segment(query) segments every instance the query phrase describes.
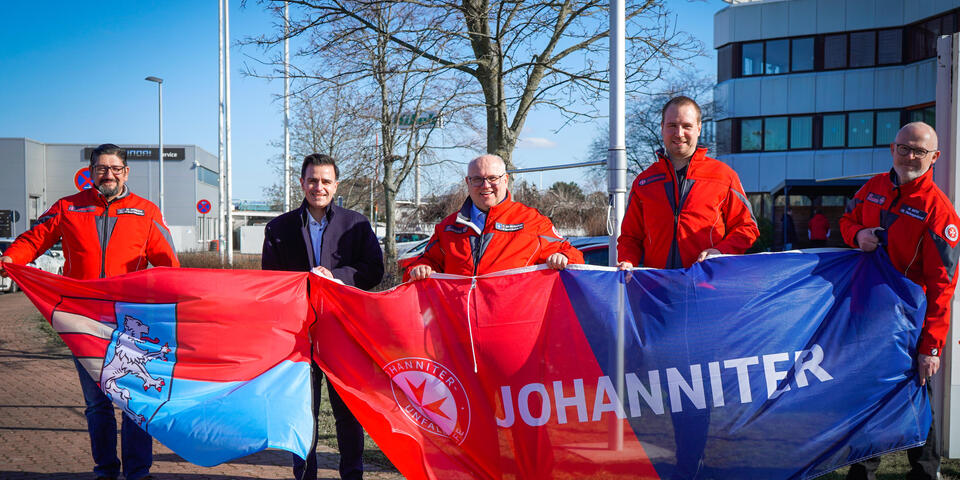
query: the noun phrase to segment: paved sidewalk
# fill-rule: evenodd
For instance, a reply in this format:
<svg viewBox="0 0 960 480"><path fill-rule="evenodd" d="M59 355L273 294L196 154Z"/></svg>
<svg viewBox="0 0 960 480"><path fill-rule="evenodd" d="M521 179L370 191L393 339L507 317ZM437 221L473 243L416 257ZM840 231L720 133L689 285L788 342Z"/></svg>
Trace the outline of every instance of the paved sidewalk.
<svg viewBox="0 0 960 480"><path fill-rule="evenodd" d="M53 480L93 479L89 443L83 411L83 402L76 371L68 350L51 342L34 319L39 314L23 293L0 294L0 480L36 479ZM153 475L158 480L291 479L291 454L285 451L265 451L210 468L190 464L155 441ZM321 445L318 449L318 460L321 467L320 478L339 478L336 468L339 458L336 451ZM378 471L377 466L368 464L364 478L375 480L393 480L403 478L395 472Z"/></svg>

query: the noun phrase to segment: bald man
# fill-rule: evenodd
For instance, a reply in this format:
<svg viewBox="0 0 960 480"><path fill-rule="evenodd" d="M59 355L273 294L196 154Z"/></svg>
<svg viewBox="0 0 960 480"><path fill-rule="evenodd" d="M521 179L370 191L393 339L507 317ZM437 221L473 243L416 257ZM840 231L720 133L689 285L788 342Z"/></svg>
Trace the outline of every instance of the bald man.
<svg viewBox="0 0 960 480"><path fill-rule="evenodd" d="M921 121L903 126L890 146L894 164L890 172L872 177L857 193L839 222L845 243L868 252L884 247L895 268L924 289L928 302L917 350L917 371L921 384L937 373L949 326L950 303L957 281L958 241L960 222L950 199L934 184L932 166L939 157L937 134L934 129ZM925 445L907 450L912 469L907 479L936 479L941 461L934 421ZM880 456L850 467L847 479L873 479L880 462Z"/></svg>
<svg viewBox="0 0 960 480"><path fill-rule="evenodd" d="M452 214L439 223L424 252L413 262L409 271L409 278L420 281L435 272L472 276L543 263L554 269L561 270L571 263L579 264L584 262L582 254L561 236L548 218L535 209L512 200L508 190L508 177L504 162L499 156L488 154L473 159L469 164L465 180L469 194L460 210Z"/></svg>

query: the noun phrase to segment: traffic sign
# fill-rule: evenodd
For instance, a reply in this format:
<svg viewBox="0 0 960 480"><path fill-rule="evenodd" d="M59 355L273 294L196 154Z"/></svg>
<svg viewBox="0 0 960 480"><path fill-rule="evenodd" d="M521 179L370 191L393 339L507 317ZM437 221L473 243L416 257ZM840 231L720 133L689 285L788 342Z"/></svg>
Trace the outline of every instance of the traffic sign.
<svg viewBox="0 0 960 480"><path fill-rule="evenodd" d="M210 202L205 199L201 199L197 204L197 211L202 214L206 214L209 213L212 207Z"/></svg>
<svg viewBox="0 0 960 480"><path fill-rule="evenodd" d="M75 182L75 187L80 191L86 190L94 187L94 185L91 174L89 168L85 167L76 172L74 180Z"/></svg>

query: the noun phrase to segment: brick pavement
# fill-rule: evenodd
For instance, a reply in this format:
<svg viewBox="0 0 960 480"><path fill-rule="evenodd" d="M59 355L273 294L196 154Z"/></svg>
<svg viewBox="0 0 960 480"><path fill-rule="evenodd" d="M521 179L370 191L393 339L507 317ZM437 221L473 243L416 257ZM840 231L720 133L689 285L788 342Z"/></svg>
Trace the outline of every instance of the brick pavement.
<svg viewBox="0 0 960 480"><path fill-rule="evenodd" d="M45 480L92 479L92 462L89 451L89 439L83 414L83 402L76 371L68 350L51 342L35 319L39 314L23 293L0 294L0 480L40 479ZM268 450L210 468L201 467L188 463L155 440L153 475L158 480L292 479L289 452ZM318 462L321 467L320 478L338 478L336 467L339 458L335 450L321 445L318 449ZM403 478L398 473L380 470L376 465L367 464L366 479L393 480Z"/></svg>

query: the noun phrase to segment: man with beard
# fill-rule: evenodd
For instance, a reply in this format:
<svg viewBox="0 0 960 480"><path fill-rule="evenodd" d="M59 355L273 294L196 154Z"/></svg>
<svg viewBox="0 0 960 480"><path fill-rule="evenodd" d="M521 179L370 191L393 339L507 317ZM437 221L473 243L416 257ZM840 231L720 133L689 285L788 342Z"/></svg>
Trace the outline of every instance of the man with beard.
<svg viewBox="0 0 960 480"><path fill-rule="evenodd" d="M150 265L179 267L171 236L159 210L155 204L130 192L126 185L129 173L125 150L113 144L103 144L94 149L90 157L90 169L95 187L60 199L38 219L38 224L18 237L0 258L0 275L6 275L2 263L25 264L34 260L61 239L65 256L64 276L81 280L103 278L145 269ZM125 478L131 480L150 478L149 471L152 464L152 437L140 428L135 421L124 415L122 421L121 461L116 455L117 429L113 406L87 370L75 359L86 406L85 412L95 465L93 470L98 479L116 479L122 470Z"/></svg>

